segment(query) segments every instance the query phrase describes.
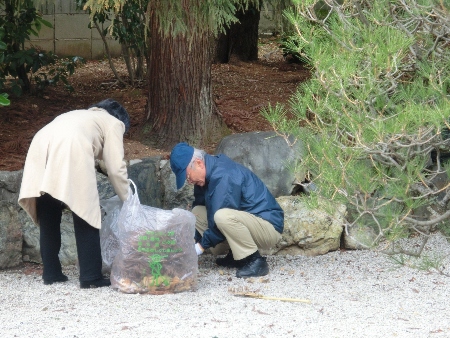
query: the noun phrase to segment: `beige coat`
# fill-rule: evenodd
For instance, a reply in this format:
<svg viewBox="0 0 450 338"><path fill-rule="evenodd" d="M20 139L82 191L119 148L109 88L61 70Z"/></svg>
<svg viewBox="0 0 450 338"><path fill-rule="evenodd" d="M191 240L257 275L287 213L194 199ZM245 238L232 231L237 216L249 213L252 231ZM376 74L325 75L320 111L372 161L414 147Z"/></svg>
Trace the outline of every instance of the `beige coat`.
<svg viewBox="0 0 450 338"><path fill-rule="evenodd" d="M128 193L127 167L124 158L123 136L125 127L121 121L109 114L106 110L98 108L92 108L87 110L76 110L60 115L42 129L34 136L27 155L19 197L18 203L29 215L37 226L36 198L45 193L63 202L76 214L92 226L99 229L101 225L101 216L96 178L95 159L103 159L108 173L108 177L116 193L121 200L126 200Z"/></svg>

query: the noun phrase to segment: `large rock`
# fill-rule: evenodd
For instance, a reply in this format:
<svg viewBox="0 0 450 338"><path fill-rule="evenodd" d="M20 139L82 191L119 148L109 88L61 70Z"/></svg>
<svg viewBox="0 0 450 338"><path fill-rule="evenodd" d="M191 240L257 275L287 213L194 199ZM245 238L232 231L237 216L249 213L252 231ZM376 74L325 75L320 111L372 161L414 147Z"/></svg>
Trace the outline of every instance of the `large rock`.
<svg viewBox="0 0 450 338"><path fill-rule="evenodd" d="M164 190L160 178L160 168L161 156L155 156L142 159L141 161L136 161L128 167L128 177L134 182L137 187L139 196L140 203L146 205L159 208L162 208L163 204L162 198Z"/></svg>
<svg viewBox="0 0 450 338"><path fill-rule="evenodd" d="M23 173L23 169L19 171L8 172L6 171L0 171L0 201L4 201L12 204L17 205L18 195L19 197L20 187Z"/></svg>
<svg viewBox="0 0 450 338"><path fill-rule="evenodd" d="M164 190L161 183L160 174L160 165L162 158L161 156L154 156L141 159L130 160L127 167L128 178L132 180L136 186L138 190L139 197L141 204L161 208L163 204ZM99 180L97 175L97 185L100 195L100 200L105 200L115 195L114 189L107 179L103 182ZM106 176L108 175L106 167L103 160L96 160L96 169L102 174Z"/></svg>
<svg viewBox="0 0 450 338"><path fill-rule="evenodd" d="M19 265L22 261L22 230L18 215L18 208L11 203L4 201L0 201L0 268L7 268Z"/></svg>
<svg viewBox="0 0 450 338"><path fill-rule="evenodd" d="M346 207L342 205L337 206L335 213L331 215L320 209L309 209L300 196L284 196L277 199L285 214L285 225L281 242L274 248L264 253L271 254L275 253L279 254L302 255L313 256L322 254L339 249L340 245L340 239L343 231L344 217Z"/></svg>
<svg viewBox="0 0 450 338"><path fill-rule="evenodd" d="M377 234L374 229L368 226L362 225L356 225L352 226L347 226L343 234L343 247L346 249L357 249L361 250L368 249L372 248L377 238Z"/></svg>
<svg viewBox="0 0 450 338"><path fill-rule="evenodd" d="M17 203L17 200L20 189L20 184L22 176L22 171L18 171L10 172L0 171L0 268L5 268L17 266L22 262L22 230L19 218L19 207Z"/></svg>
<svg viewBox="0 0 450 338"><path fill-rule="evenodd" d="M40 232L39 227L34 224L25 212L26 211L21 210L20 215L23 231L23 261L35 262L36 263L41 263L42 261L40 253L40 244L39 240ZM59 254L59 258L62 265L74 265L77 261L77 251L72 216L72 212L64 209L61 222L61 248Z"/></svg>
<svg viewBox="0 0 450 338"><path fill-rule="evenodd" d="M192 206L194 200L193 191L193 185L187 183L179 190L177 190L176 185L176 180L175 175L172 171L170 167L170 162L167 160L162 160L161 163L161 170L160 175L162 183L164 188L163 209L167 210L171 210L175 208L178 208L190 210Z"/></svg>
<svg viewBox="0 0 450 338"><path fill-rule="evenodd" d="M251 133L236 134L225 137L219 144L215 152L217 154L222 153L253 171L266 185L271 193L276 197L291 195L296 183L304 182L304 174L296 177L293 171L288 169L301 159L303 152L303 145L301 141L283 137L273 132L249 132Z"/></svg>
<svg viewBox="0 0 450 338"><path fill-rule="evenodd" d="M41 263L42 261L40 253L39 237L40 233L39 231L39 227L34 224L31 219L25 211L22 208L19 213L19 218L21 225L23 233L23 240L22 257L23 261L28 262Z"/></svg>

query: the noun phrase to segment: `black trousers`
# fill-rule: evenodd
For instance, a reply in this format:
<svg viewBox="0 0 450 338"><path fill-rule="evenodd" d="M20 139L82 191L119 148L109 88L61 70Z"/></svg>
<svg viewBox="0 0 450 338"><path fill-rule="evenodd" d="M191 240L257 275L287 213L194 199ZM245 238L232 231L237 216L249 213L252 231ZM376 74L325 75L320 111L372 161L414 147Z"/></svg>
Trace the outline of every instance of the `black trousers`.
<svg viewBox="0 0 450 338"><path fill-rule="evenodd" d="M43 280L52 280L62 276L62 270L60 261L58 256L61 246L61 226L62 213L65 206L62 202L54 198L50 194L45 194L37 198L37 215L40 226L40 248L43 265ZM79 281L91 281L97 279L102 278L102 263L99 230L89 225L88 223L72 212L77 250L80 272Z"/></svg>

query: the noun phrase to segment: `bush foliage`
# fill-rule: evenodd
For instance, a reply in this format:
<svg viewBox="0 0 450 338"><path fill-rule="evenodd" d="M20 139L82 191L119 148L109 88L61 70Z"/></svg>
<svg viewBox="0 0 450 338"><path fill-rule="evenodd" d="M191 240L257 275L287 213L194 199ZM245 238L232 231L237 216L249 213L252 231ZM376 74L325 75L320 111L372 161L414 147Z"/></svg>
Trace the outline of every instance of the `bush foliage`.
<svg viewBox="0 0 450 338"><path fill-rule="evenodd" d="M95 28L102 38L106 52L111 68L119 82L126 86L126 81L120 77L114 66L106 38L109 34L120 43L122 51L122 57L127 68L129 80L129 84L134 85L138 82L143 81L145 77L145 64L148 64L148 37L149 37L147 12L149 3L149 0L128 0L119 5L115 0L108 0L101 4L96 3L93 11L87 4L89 0L76 0L77 8L85 10L90 14L91 18L89 28Z"/></svg>
<svg viewBox="0 0 450 338"><path fill-rule="evenodd" d="M262 112L280 132L293 134L306 141L308 153L295 170L309 173L309 178L319 188L308 198L311 206L324 200L343 203L348 206L346 229L357 226L371 226L378 235L372 245L388 240L394 253L407 250L398 246L399 240L413 233L419 233L425 237L439 227L443 227L450 216L448 205L450 198L449 183L439 184L439 178L450 174L450 166L444 159L446 153L450 152L450 141L447 137L450 112L450 23L449 6L445 2L429 0L414 1L392 0L368 1L346 1L322 0L319 14L314 1L296 1L295 7L284 14L292 24L294 33L287 42L292 50L296 50L309 65L314 76L299 87L288 107L280 106L270 107Z"/></svg>
<svg viewBox="0 0 450 338"><path fill-rule="evenodd" d="M39 91L50 85L56 85L59 81L63 82L68 90L73 90L68 81L68 76L72 75L77 65L85 61L79 57L66 58L62 59L52 53L41 50L32 46L28 48L24 45L30 40L31 35L38 36L39 32L43 26L52 27L51 24L42 18L42 14L37 11L33 0L22 0L18 1L0 0L0 89L9 88L11 92L18 96L25 92L29 92L33 89Z"/></svg>

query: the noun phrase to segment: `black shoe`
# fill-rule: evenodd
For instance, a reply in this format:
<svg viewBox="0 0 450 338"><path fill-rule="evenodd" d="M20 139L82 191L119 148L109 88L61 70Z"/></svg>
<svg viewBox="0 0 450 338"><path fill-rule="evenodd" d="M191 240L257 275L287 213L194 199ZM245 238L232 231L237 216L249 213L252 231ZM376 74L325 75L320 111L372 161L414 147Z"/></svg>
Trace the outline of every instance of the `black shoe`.
<svg viewBox="0 0 450 338"><path fill-rule="evenodd" d="M91 281L80 281L80 288L84 289L89 288L95 288L102 287L106 287L111 285L110 279L108 278L101 278Z"/></svg>
<svg viewBox="0 0 450 338"><path fill-rule="evenodd" d="M60 282L64 282L68 281L68 277L66 275L62 275L60 276L55 278L45 279L45 278L43 279L44 283L44 285L52 285L54 283Z"/></svg>
<svg viewBox="0 0 450 338"><path fill-rule="evenodd" d="M243 267L245 263L244 260L234 260L233 255L231 250L229 250L226 256L222 258L217 258L216 260L216 264L223 267L230 268L239 268Z"/></svg>
<svg viewBox="0 0 450 338"><path fill-rule="evenodd" d="M261 257L256 257L248 259L245 265L236 272L236 277L241 278L257 277L267 275L269 272L269 267L267 263L266 259L267 258L259 256Z"/></svg>

